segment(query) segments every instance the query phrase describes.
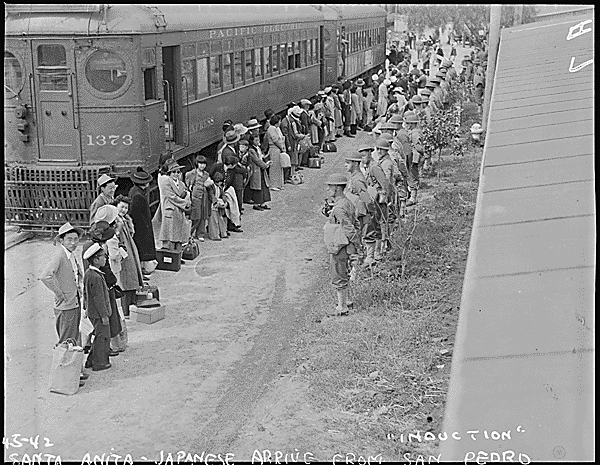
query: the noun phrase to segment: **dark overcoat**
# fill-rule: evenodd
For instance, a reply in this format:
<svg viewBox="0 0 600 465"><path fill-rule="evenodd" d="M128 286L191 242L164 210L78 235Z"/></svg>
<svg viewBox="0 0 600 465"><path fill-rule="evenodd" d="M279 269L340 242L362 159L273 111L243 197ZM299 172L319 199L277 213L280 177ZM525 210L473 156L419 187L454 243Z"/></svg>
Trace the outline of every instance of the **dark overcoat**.
<svg viewBox="0 0 600 465"><path fill-rule="evenodd" d="M131 200L129 215L132 218L135 232L133 238L138 250L140 261L151 261L156 260L155 241L152 223L152 217L146 192L137 185L134 185L129 191L128 195Z"/></svg>

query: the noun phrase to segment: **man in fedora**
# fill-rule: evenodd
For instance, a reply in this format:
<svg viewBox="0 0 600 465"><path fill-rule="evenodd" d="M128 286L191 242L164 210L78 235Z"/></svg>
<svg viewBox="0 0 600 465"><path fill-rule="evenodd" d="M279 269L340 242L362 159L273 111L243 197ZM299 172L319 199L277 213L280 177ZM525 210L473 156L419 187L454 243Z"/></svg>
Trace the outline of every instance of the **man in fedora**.
<svg viewBox="0 0 600 465"><path fill-rule="evenodd" d="M224 134L223 141L224 145L218 150L217 155L217 163L222 163L224 156L233 156L238 157L237 144L241 138L241 134L234 129L231 129Z"/></svg>
<svg viewBox="0 0 600 465"><path fill-rule="evenodd" d="M331 285L336 289L338 304L334 312L328 312L326 316L340 316L348 313L348 286L350 277L348 272L350 256L357 253L357 245L359 241L359 233L356 227L355 207L344 193L348 180L345 174L333 173L327 179L327 193L331 201L331 208L323 211L329 219L324 229L325 233L325 242L329 252L330 262Z"/></svg>
<svg viewBox="0 0 600 465"><path fill-rule="evenodd" d="M84 232L79 228L74 227L69 223L65 223L59 229L56 239L60 246L56 252L51 258L39 278L44 285L54 294L54 312L56 320L56 329L58 336L57 345L70 339L74 339L79 345L81 341L80 334L81 306L83 291L83 280L84 276L81 265L76 259L75 251ZM88 375L82 374L80 379L86 379Z"/></svg>
<svg viewBox="0 0 600 465"><path fill-rule="evenodd" d="M96 212L101 206L111 204L114 199L114 194L116 190L116 179L111 177L106 174L102 174L98 180L98 186L100 193L91 205L90 208L90 225L91 225Z"/></svg>
<svg viewBox="0 0 600 465"><path fill-rule="evenodd" d="M154 233L152 223L152 216L150 210L147 191L153 179L142 167L138 167L135 172L131 173L130 178L134 185L130 189L128 195L131 200L131 204L129 214L133 220L135 232L133 238L138 250L143 273L147 275L154 271L157 265Z"/></svg>

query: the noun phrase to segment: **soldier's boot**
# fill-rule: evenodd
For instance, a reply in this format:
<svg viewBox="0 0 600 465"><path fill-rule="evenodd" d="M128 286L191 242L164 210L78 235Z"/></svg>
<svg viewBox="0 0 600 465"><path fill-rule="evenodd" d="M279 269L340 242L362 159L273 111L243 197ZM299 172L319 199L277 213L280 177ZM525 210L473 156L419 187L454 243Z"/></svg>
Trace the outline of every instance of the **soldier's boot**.
<svg viewBox="0 0 600 465"><path fill-rule="evenodd" d="M383 257L382 252L382 247L383 241L381 240L377 240L375 243L374 257L375 261L381 261Z"/></svg>
<svg viewBox="0 0 600 465"><path fill-rule="evenodd" d="M417 202L417 189L412 189L410 192L410 197L406 204L406 206L411 206L416 204Z"/></svg>
<svg viewBox="0 0 600 465"><path fill-rule="evenodd" d="M406 202L405 200L401 200L400 203L399 214L399 218L405 218L405 214Z"/></svg>
<svg viewBox="0 0 600 465"><path fill-rule="evenodd" d="M337 292L338 304L336 308L336 314L339 315L343 315L347 314L349 310L348 307L348 289L346 288L347 289L343 289L337 290Z"/></svg>
<svg viewBox="0 0 600 465"><path fill-rule="evenodd" d="M375 242L365 242L366 257L365 258L364 262L363 262L365 266L372 266L375 262L374 255L376 244Z"/></svg>

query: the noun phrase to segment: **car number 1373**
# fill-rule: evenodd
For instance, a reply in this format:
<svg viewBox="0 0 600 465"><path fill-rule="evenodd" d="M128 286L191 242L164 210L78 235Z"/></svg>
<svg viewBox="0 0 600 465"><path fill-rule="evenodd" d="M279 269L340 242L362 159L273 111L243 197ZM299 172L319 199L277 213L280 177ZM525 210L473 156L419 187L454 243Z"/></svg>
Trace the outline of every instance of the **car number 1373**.
<svg viewBox="0 0 600 465"><path fill-rule="evenodd" d="M133 144L133 140L132 135L126 134L124 135L87 135L88 146L98 146L111 145L115 146L120 144L128 146Z"/></svg>

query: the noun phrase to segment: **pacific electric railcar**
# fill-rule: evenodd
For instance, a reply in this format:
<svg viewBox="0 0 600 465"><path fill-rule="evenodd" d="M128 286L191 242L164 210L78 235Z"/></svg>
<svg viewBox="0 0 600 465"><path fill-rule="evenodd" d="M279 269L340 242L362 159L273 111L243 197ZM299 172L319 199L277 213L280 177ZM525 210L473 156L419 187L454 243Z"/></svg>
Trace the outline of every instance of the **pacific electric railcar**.
<svg viewBox="0 0 600 465"><path fill-rule="evenodd" d="M178 161L202 152L211 157L224 120L244 121L268 108L281 112L289 101L312 96L324 85L334 84L341 73L349 78L366 75L385 60L385 10L366 5L104 5L70 4L5 6L5 220L35 229L55 227L67 221L77 224L88 224L88 208L96 194L96 179L104 172L118 177L121 190L128 188L128 173L138 165L155 174L161 155L171 152ZM343 66L329 70L329 62L341 53Z"/></svg>

